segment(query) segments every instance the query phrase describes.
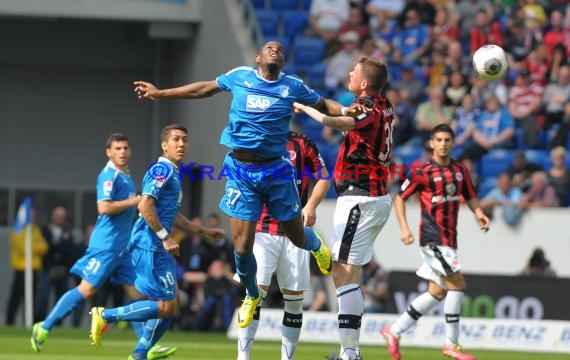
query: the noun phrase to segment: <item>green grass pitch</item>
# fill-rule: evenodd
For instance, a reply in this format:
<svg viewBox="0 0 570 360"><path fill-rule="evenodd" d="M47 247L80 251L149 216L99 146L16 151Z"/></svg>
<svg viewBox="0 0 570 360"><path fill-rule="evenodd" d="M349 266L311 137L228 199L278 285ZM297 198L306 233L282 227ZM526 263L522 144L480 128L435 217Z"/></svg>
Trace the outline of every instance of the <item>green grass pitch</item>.
<svg viewBox="0 0 570 360"><path fill-rule="evenodd" d="M29 342L30 331L17 327L2 327L0 331L0 360L126 360L135 344L134 335L130 330L121 330L111 329L103 338L102 347L98 349L91 348L87 329L54 328L40 354L32 353ZM224 334L216 333L181 332L168 332L160 343L179 347L178 353L171 360L179 360L188 359L195 360L218 360L236 359L236 343ZM473 351L477 359L500 360L539 360L569 359L569 354L550 354L506 352L477 350ZM332 344L301 343L297 351L295 360L324 360L337 348ZM258 341L254 345L252 358L257 360L280 359L280 344L276 342ZM420 360L443 359L438 349L403 348L402 352L403 358L407 360ZM384 346L364 346L361 348L365 360L390 360Z"/></svg>

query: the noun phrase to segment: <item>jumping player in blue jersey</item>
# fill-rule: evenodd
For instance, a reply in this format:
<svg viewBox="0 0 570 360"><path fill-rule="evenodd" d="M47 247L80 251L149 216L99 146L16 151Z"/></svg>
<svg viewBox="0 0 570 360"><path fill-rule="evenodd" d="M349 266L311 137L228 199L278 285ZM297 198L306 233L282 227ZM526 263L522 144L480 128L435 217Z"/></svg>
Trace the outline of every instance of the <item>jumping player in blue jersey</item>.
<svg viewBox="0 0 570 360"><path fill-rule="evenodd" d="M30 341L33 351L39 352L53 327L87 299L92 297L109 277L112 282L123 285L125 291L130 299L139 299L143 297L133 286L135 277L130 255L127 250L136 209L141 197L137 195L135 186L129 173L128 164L131 154L128 138L124 134L114 133L108 137L106 144L106 154L109 160L97 177L97 207L99 215L90 237L88 247L83 257L76 262L70 271L82 279L78 286L65 293L58 301L44 321L34 324L33 331ZM152 349L151 355L156 360L173 354L177 348L168 348L157 346ZM138 338L142 337L143 329L143 323L132 323Z"/></svg>
<svg viewBox="0 0 570 360"><path fill-rule="evenodd" d="M298 247L312 251L321 271L328 276L331 272L332 266L330 253L324 242L314 230L303 226L299 197L294 176L265 176L264 169L273 169L275 174L282 174L292 167L286 153L287 135L289 131L289 123L293 110L293 101L314 107L330 115L358 115L356 109L343 109L339 103L321 97L296 76L285 74L281 71L284 64L284 54L282 45L272 40L261 47L256 57L257 67L244 66L235 68L211 81L200 81L176 88L159 90L152 84L141 81L135 82L135 91L140 99L195 99L209 97L222 91L230 91L232 95L228 124L221 135L221 144L233 149L224 158L224 170L228 173L225 191L219 205L220 209L230 216L230 223L234 244L236 269L242 283L246 288L247 295L238 312L238 326L244 328L251 323L256 307L262 299L256 281L257 264L253 251L255 229L265 203L270 215L281 223L288 238Z"/></svg>
<svg viewBox="0 0 570 360"><path fill-rule="evenodd" d="M173 256L178 254L179 246L170 236L172 226L197 234L214 241L224 238L224 231L220 229L207 229L192 223L179 212L182 196L182 189L178 173L178 163L184 159L188 145L187 129L183 125L173 124L165 127L161 134L161 146L164 154L158 161L150 166L144 177L142 195L138 208L141 214L134 224L128 247L136 278L133 286L147 299L137 301L127 306L110 309L95 306L91 311L91 339L96 348L100 347L102 335L109 323L120 321L145 322L144 332L129 359L133 360L156 359L149 351L164 334L169 327L172 318L178 309L175 262Z"/></svg>

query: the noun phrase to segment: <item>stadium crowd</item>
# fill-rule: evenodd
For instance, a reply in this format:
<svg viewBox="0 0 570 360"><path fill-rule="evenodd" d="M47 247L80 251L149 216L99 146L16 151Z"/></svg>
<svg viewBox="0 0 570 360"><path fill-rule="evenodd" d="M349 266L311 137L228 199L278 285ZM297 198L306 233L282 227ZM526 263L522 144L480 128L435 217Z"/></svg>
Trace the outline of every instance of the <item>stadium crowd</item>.
<svg viewBox="0 0 570 360"><path fill-rule="evenodd" d="M568 62L570 51L570 11L566 1L516 0L321 0L303 1L253 0L257 18L265 39L276 39L284 44L288 57L286 72L296 73L305 78L312 87L348 106L354 98L346 89L347 74L357 59L364 55L373 55L386 61L390 69L390 87L385 90L397 111L399 122L394 134L395 144L394 161L407 166L423 156L423 147L431 129L439 123L449 123L457 133L457 146L453 156L469 163L478 182L479 194L483 197L494 189L501 174L510 173L513 184L527 194L531 186L530 176L525 176L524 182L514 178L513 170L522 155L527 162L539 165L526 172L542 171L547 183L546 188L555 187L555 200L540 203L544 206L569 206L568 192L570 160L563 150L569 148L568 133L570 129L570 68ZM481 79L472 68L471 56L480 46L491 43L503 46L508 58L509 70L503 79L490 82ZM328 164L334 164L341 135L299 114L294 124L316 140ZM545 191L533 197L549 197ZM332 189L327 196L336 197Z"/></svg>

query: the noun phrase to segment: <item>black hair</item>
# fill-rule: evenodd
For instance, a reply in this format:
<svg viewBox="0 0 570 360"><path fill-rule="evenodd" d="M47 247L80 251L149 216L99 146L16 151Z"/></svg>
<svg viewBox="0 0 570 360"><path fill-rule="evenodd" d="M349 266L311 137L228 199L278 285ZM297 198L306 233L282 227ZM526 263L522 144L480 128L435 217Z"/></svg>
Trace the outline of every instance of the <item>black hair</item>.
<svg viewBox="0 0 570 360"><path fill-rule="evenodd" d="M434 137L436 133L443 132L449 133L450 134L452 139L456 138L453 130L448 124L440 124L436 126L431 130L431 138L433 138Z"/></svg>

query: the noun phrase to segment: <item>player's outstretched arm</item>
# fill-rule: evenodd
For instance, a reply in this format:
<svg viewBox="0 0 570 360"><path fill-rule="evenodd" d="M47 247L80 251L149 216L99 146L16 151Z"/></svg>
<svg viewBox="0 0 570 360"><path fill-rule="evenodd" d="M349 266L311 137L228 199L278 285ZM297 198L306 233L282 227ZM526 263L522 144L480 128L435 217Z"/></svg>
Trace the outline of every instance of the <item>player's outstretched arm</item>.
<svg viewBox="0 0 570 360"><path fill-rule="evenodd" d="M414 239L413 235L410 229L408 224L406 215L405 202L400 195L396 195L394 199L394 207L401 231L401 241L406 245L413 243Z"/></svg>
<svg viewBox="0 0 570 360"><path fill-rule="evenodd" d="M467 203L472 212L474 213L476 217L479 222L481 227L480 227L482 231L486 232L489 230L490 226L490 221L489 219L484 213L480 206L479 201L477 198L473 198L469 200L468 199Z"/></svg>
<svg viewBox="0 0 570 360"><path fill-rule="evenodd" d="M148 99L152 100L165 99L195 99L209 97L221 91L216 81L212 80L213 81L202 81L196 82L186 85L180 87L164 89L158 89L151 83L143 81L134 81L134 90L139 99Z"/></svg>
<svg viewBox="0 0 570 360"><path fill-rule="evenodd" d="M204 236L208 240L214 243L217 243L225 237L225 232L223 229L215 228L205 228L194 223L180 213L178 213L174 222L174 226L182 230L188 231L199 236Z"/></svg>
<svg viewBox="0 0 570 360"><path fill-rule="evenodd" d="M337 101L321 97L319 101L315 104L310 106L310 107L314 108L327 115L334 116L349 116L355 118L360 115L370 113L372 110L360 104L355 104L349 107L344 107L339 103Z"/></svg>
<svg viewBox="0 0 570 360"><path fill-rule="evenodd" d="M356 124L355 119L349 116L332 116L326 115L315 108L298 103L294 101L293 105L296 110L305 112L308 115L317 121L328 127L339 129L343 131L353 130Z"/></svg>

